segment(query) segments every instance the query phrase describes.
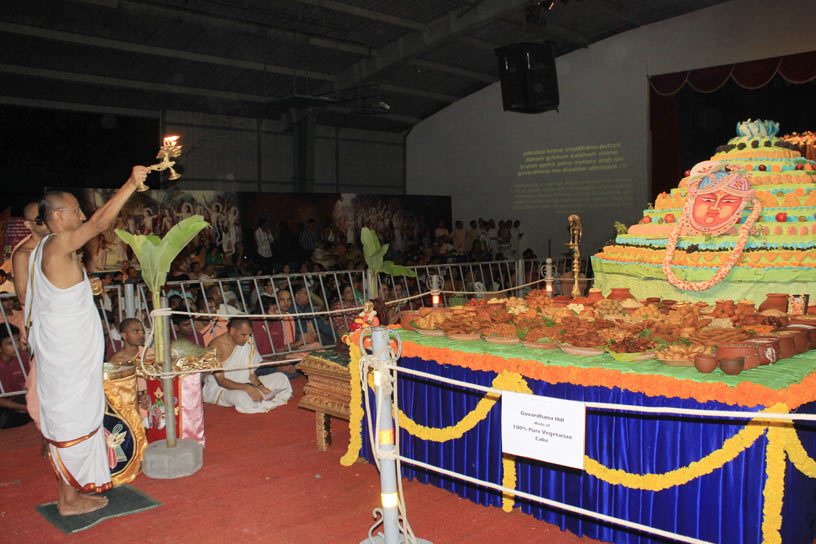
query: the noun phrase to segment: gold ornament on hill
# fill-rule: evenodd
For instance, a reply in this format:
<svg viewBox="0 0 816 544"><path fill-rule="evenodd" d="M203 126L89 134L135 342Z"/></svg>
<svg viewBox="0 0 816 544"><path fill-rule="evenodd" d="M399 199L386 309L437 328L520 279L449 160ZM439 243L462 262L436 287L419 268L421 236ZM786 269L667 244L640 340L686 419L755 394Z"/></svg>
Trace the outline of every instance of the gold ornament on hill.
<svg viewBox="0 0 816 544"><path fill-rule="evenodd" d="M572 268L574 280L571 296L574 298L580 297L579 279L580 267L580 244L582 233L582 226L580 217L575 214L568 216L569 240L567 246L573 251L573 263Z"/></svg>
<svg viewBox="0 0 816 544"><path fill-rule="evenodd" d="M180 136L165 136L162 145L156 157L161 161L148 167L149 170L158 172L170 169L169 181L178 180L181 176L173 167L176 163L173 159L178 158L182 152L182 147L178 142ZM150 188L143 183L138 190L140 192L146 191Z"/></svg>

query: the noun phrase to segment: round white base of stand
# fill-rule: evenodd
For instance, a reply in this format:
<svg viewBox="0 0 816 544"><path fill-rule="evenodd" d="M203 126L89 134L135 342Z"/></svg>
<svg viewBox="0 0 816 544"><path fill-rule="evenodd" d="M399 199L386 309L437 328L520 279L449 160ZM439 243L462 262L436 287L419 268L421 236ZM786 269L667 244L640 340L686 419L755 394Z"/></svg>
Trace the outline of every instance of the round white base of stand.
<svg viewBox="0 0 816 544"><path fill-rule="evenodd" d="M367 538L359 544L386 544L385 538L383 533L378 533L369 538ZM419 538L415 539L416 544L432 544L430 541ZM405 535L400 534L399 544L406 544Z"/></svg>
<svg viewBox="0 0 816 544"><path fill-rule="evenodd" d="M177 440L176 448L168 448L165 440L150 444L146 450L142 463L142 471L146 476L156 479L170 479L190 476L199 470L203 465L203 447L197 441L188 439Z"/></svg>

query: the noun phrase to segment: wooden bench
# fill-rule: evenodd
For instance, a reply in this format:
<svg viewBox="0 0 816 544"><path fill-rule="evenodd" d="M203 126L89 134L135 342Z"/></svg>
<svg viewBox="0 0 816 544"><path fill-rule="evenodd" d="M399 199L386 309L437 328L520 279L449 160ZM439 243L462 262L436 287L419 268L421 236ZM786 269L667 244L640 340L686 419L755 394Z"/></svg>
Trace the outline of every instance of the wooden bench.
<svg viewBox="0 0 816 544"><path fill-rule="evenodd" d="M331 416L349 421L350 389L350 380L348 368L349 360L348 356L333 350L325 350L311 353L296 366L307 378L307 382L304 388L304 395L297 405L301 408L314 411L316 416L316 440L318 451L326 451L331 444Z"/></svg>

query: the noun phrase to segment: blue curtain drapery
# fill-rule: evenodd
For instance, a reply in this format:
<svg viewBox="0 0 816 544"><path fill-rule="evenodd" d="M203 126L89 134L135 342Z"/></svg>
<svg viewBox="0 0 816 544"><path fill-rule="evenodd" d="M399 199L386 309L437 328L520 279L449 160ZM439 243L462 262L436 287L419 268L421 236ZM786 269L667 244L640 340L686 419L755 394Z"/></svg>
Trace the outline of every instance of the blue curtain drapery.
<svg viewBox="0 0 816 544"><path fill-rule="evenodd" d="M656 492L636 490L606 483L580 471L521 458L517 459L518 490L639 523L713 542L762 542L761 532L767 437L763 435L749 448L719 470L683 485ZM606 466L634 473L663 473L683 467L722 447L723 442L744 427L746 421L701 419L606 412L588 409L586 427L586 454ZM410 458L501 485L502 481L501 446L501 403L497 404L486 419L460 439L439 443L416 439L403 430L400 435L400 453ZM451 427L475 407L483 393L401 374L398 387L400 407L414 422L431 427ZM617 388L589 387L526 380L535 394L572 400L690 408L741 409L731 405L663 397L651 397ZM787 463L782 534L784 542L811 542L816 534L816 483ZM641 544L656 541L652 537L517 499L517 505L524 512L576 534L620 544ZM403 464L403 476L440 487L482 505L501 506L501 494ZM471 370L416 358L402 357L400 366L489 387L496 373ZM798 435L810 455L816 458L816 433L813 428L801 427ZM372 458L364 421L363 456L371 462ZM814 412L814 404L800 408L797 412Z"/></svg>

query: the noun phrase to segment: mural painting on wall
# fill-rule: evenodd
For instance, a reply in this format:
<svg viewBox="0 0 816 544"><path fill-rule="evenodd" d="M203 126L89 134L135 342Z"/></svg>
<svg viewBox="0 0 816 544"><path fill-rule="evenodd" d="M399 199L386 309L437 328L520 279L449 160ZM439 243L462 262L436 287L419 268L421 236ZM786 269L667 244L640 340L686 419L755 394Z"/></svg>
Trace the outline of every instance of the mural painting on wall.
<svg viewBox="0 0 816 544"><path fill-rule="evenodd" d="M152 191L135 194L123 209L114 226L85 245L85 261L89 272L121 270L124 261L133 262L129 249L114 233L114 229L121 228L131 233L164 236L175 223L194 214L202 215L212 226L199 234L193 245L218 246L226 257L233 254L237 245L245 240L252 241L260 218L267 219L275 237L275 251L278 256L288 255L297 261L298 235L313 219L320 233L320 239L332 244L340 242L359 244L359 231L364 226L377 231L383 243L389 242L394 251L403 252L433 242L433 231L440 221L451 227L451 198L439 196L395 196L385 195L290 193L245 193L202 191ZM114 194L115 189L85 189L77 191L84 211L88 217ZM245 248L251 255L255 249L250 241Z"/></svg>
<svg viewBox="0 0 816 544"><path fill-rule="evenodd" d="M86 267L92 272L108 271L121 269L123 262L132 260L128 248L115 234L114 230L118 228L137 234L164 236L178 221L196 214L203 216L212 227L201 232L193 244L197 245L205 242L219 246L225 255L233 254L237 243L242 241L240 204L237 193L225 193L210 191L153 191L134 194L123 209L114 226L87 244L85 248ZM114 194L115 189L81 189L80 203L88 217Z"/></svg>
<svg viewBox="0 0 816 544"><path fill-rule="evenodd" d="M389 243L396 252L404 252L416 247L426 245L433 241L433 232L441 220L450 229L451 217L451 198L444 196L399 195L379 195L344 193L316 194L289 194L263 193L251 195L244 193L248 197L246 205L242 207L246 239L251 239L251 235L261 218L269 221L279 247L278 253L291 253L285 245L296 245L297 234L313 219L320 230L321 239L330 243L341 242L359 244L359 232L363 226L377 231L382 243Z"/></svg>

